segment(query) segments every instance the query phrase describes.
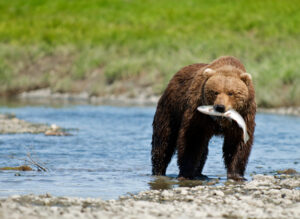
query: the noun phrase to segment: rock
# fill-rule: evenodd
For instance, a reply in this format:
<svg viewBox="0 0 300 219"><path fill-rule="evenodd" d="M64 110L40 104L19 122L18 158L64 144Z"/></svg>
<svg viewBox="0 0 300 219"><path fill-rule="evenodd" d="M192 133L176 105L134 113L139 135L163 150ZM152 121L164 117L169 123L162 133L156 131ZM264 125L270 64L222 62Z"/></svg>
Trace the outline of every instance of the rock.
<svg viewBox="0 0 300 219"><path fill-rule="evenodd" d="M171 195L171 194L168 190L164 190L161 195L167 197Z"/></svg>
<svg viewBox="0 0 300 219"><path fill-rule="evenodd" d="M222 191L218 190L217 191L216 190L214 194L218 196L222 196L220 197L224 196L224 193Z"/></svg>
<svg viewBox="0 0 300 219"><path fill-rule="evenodd" d="M187 195L188 193L189 192L185 189L182 189L181 191L181 195Z"/></svg>
<svg viewBox="0 0 300 219"><path fill-rule="evenodd" d="M53 124L50 126L53 131L56 131L60 129L60 127L55 124Z"/></svg>

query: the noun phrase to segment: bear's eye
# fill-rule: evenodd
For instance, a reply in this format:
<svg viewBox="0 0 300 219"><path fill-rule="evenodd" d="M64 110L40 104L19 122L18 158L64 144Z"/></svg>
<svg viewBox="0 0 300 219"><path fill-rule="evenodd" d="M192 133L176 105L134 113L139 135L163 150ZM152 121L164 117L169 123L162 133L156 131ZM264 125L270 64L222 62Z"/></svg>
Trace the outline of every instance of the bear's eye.
<svg viewBox="0 0 300 219"><path fill-rule="evenodd" d="M233 92L228 92L228 94L227 92L228 96L233 96Z"/></svg>
<svg viewBox="0 0 300 219"><path fill-rule="evenodd" d="M214 93L216 96L220 93L216 91Z"/></svg>

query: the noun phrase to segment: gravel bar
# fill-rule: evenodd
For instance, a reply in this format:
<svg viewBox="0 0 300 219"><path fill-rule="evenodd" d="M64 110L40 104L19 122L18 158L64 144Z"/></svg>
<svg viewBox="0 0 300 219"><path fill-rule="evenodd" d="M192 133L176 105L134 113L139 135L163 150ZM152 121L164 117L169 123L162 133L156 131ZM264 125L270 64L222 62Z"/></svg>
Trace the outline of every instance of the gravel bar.
<svg viewBox="0 0 300 219"><path fill-rule="evenodd" d="M136 195L126 196L122 196L117 200L109 200L105 201L99 198L54 197L49 194L41 195L17 195L0 199L0 218L25 218L99 218L103 219L108 218L141 218L145 219L152 218L253 218L300 218L300 177L298 173L294 175L255 175L251 181L243 183L237 183L232 181L228 181L222 185L213 186L181 187L168 190L155 190L143 191Z"/></svg>

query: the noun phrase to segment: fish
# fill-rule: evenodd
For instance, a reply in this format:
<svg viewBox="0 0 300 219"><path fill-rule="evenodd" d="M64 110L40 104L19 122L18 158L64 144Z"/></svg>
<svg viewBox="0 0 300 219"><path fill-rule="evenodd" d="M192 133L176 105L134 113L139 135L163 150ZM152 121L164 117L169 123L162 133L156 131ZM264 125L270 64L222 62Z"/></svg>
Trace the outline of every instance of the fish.
<svg viewBox="0 0 300 219"><path fill-rule="evenodd" d="M245 122L243 118L236 110L232 109L229 110L223 113L216 111L213 106L209 105L205 105L207 106L200 106L196 109L200 112L211 116L219 116L234 120L243 131L243 140L245 144L246 144L249 139L249 136L247 132L247 127Z"/></svg>

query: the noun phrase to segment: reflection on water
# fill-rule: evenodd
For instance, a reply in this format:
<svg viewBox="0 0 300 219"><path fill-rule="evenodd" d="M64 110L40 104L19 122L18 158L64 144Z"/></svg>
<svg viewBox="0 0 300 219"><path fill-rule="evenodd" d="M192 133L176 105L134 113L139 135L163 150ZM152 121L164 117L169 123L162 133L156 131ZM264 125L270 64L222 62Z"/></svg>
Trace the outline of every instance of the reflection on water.
<svg viewBox="0 0 300 219"><path fill-rule="evenodd" d="M20 172L20 176L15 176L15 171L0 171L1 176L0 185L0 196L6 196L14 194L26 194L30 193L41 194L48 192L54 195L62 195L86 197L100 197L104 199L116 198L127 193L134 193L147 189L164 189L181 186L194 186L202 184L212 185L217 183L226 181L226 173L222 159L222 139L216 137L211 140L209 148L209 155L203 173L211 179L202 181L198 180L186 181L177 180L178 169L176 165L176 156L172 161L167 170L167 177L151 177L151 161L150 156L152 128L151 126L155 108L151 107L119 107L97 106L74 106L61 108L43 107L38 107L0 108L0 112L14 113L18 117L32 122L53 124L70 129L73 136L64 137L24 134L0 136L0 167L9 166L19 166L25 163L21 160L26 157L27 152L31 152L33 157L46 164L50 172ZM250 173L269 173L274 174L276 170L292 168L300 172L300 125L300 118L296 117L258 114L256 124L255 141L247 169L246 178L251 181Z"/></svg>
<svg viewBox="0 0 300 219"><path fill-rule="evenodd" d="M204 179L204 178L192 180L179 180L175 178L177 177L159 176L153 176L151 180L148 184L149 184L150 189L155 190L165 189L169 189L177 187L193 187L201 185L215 185L219 183L220 182L220 178L208 178Z"/></svg>

